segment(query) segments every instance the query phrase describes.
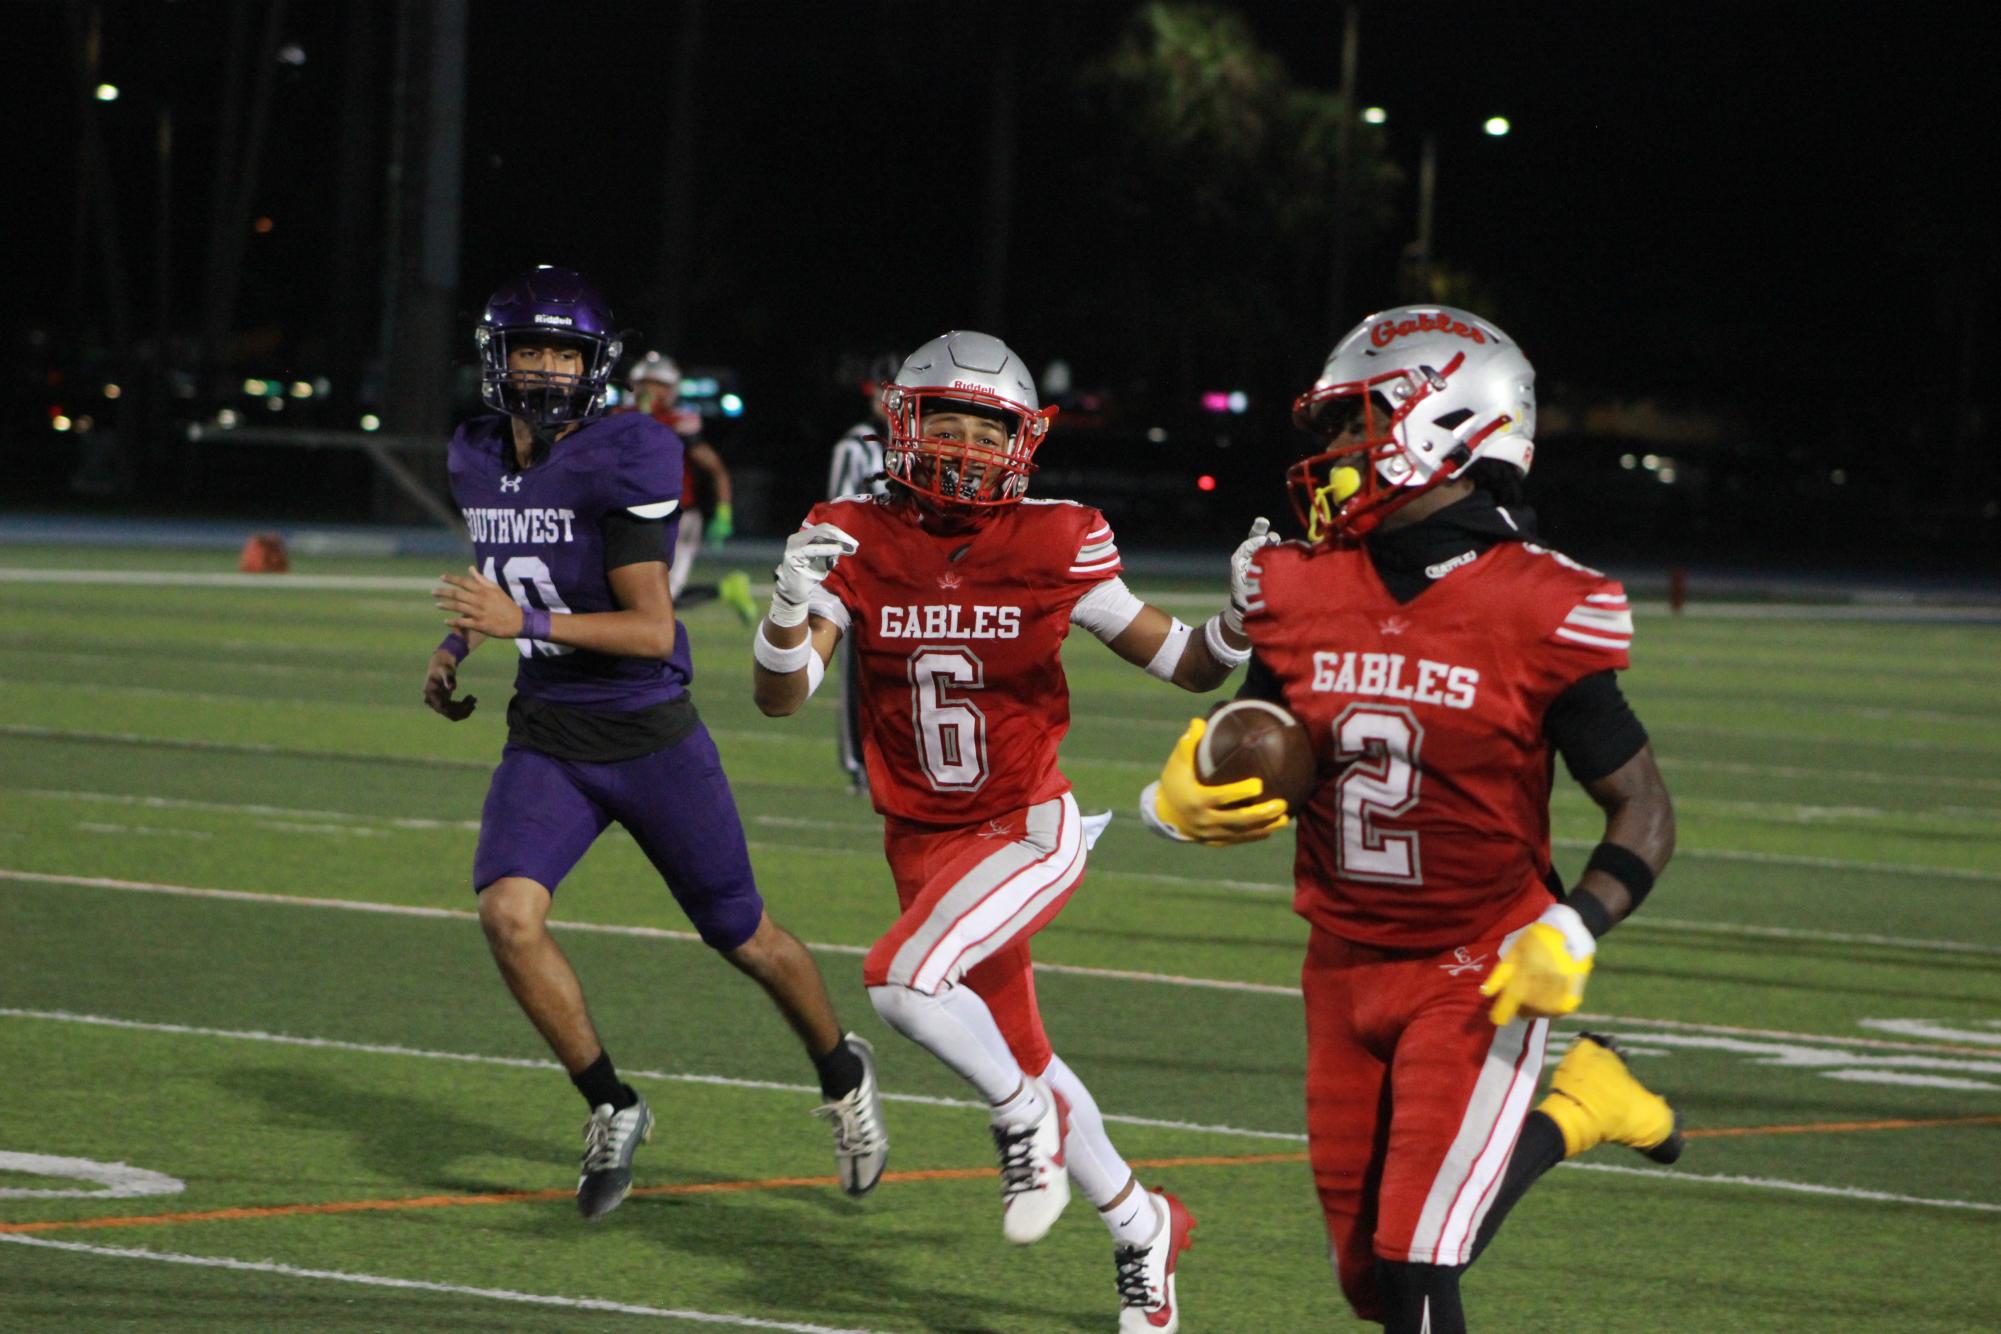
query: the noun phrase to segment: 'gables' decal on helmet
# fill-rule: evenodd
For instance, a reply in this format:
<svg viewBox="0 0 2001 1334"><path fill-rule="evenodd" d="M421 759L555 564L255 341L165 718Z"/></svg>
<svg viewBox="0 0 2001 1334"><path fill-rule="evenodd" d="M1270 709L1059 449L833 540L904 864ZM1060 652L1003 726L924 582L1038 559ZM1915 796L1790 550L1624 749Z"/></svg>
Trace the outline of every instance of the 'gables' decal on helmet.
<svg viewBox="0 0 2001 1334"><path fill-rule="evenodd" d="M1401 320L1384 320L1374 325L1370 332L1371 343L1377 348L1385 347L1397 337L1422 332L1441 332L1467 338L1483 346L1488 340L1481 331L1467 323L1452 318L1442 313L1427 313Z"/></svg>

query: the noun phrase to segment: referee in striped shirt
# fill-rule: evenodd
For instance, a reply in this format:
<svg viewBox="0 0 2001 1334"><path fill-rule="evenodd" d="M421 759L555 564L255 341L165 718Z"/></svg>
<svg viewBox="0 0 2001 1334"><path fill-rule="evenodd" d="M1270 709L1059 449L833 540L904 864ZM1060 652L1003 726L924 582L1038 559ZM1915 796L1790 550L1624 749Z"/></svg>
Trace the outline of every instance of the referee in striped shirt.
<svg viewBox="0 0 2001 1334"><path fill-rule="evenodd" d="M884 420L878 398L879 387L892 381L901 364L894 354L877 357L872 363L869 376L862 387L870 405L870 416L847 430L834 446L826 494L828 499L861 494L882 495L886 489L883 441ZM859 738L859 696L855 655L855 636L843 636L839 649L841 665L841 693L837 724L837 750L839 763L856 795L868 795L868 781Z"/></svg>

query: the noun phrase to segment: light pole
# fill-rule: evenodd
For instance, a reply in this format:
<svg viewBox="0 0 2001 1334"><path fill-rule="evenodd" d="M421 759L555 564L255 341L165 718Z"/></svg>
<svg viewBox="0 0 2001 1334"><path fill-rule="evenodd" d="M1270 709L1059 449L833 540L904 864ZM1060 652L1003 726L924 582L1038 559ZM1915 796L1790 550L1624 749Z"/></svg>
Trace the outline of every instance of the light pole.
<svg viewBox="0 0 2001 1334"><path fill-rule="evenodd" d="M1424 300L1432 297L1437 170L1437 132L1428 130L1421 135L1415 237L1403 250L1403 284L1405 299ZM1506 137L1513 128L1508 118L1497 115L1487 118L1482 125L1483 134L1491 138ZM1388 122L1388 111L1378 106L1370 106L1361 113L1367 123L1381 125Z"/></svg>

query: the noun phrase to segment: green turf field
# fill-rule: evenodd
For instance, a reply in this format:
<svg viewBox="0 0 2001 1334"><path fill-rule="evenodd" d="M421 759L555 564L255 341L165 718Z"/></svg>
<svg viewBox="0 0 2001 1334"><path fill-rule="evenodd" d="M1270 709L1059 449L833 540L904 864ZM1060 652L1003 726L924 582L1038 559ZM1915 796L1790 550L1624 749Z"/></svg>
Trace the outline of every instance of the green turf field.
<svg viewBox="0 0 2001 1334"><path fill-rule="evenodd" d="M876 1041L891 1097L892 1177L865 1203L839 1194L807 1064L754 988L698 945L631 841L614 830L561 888L557 914L611 1052L661 1115L634 1197L599 1227L581 1225L571 1200L583 1107L501 987L470 914L469 863L487 774L502 739L512 653L490 644L464 670L480 712L455 727L420 707L422 667L439 633L422 581L436 562L299 560L297 573L214 586L179 577L234 568L222 555L0 548L0 873L0 1329L329 1329L738 1327L807 1330L1105 1331L1115 1323L1108 1237L1081 1203L1032 1251L1001 1241L985 1121L954 1076L876 1022L859 985L859 955L892 915L876 820L836 777L827 700L786 721L763 720L749 704L748 632L713 604L691 611L699 705L724 751L773 913L816 947L847 1022ZM1948 625L1642 614L1628 690L1650 728L1680 808L1681 852L1643 914L1607 942L1587 1002L1592 1027L1616 1033L1701 1136L1672 1170L1606 1147L1545 1178L1466 1282L1479 1330L1973 1330L2001 1325L2001 632ZM1180 1282L1186 1330L1250 1332L1352 1327L1332 1282L1303 1151L1298 967L1306 930L1288 909L1288 840L1227 852L1164 845L1128 814L1195 702L1078 640L1068 654L1076 719L1064 755L1083 807L1120 811L1071 907L1037 939L1045 1017L1057 1048L1092 1086L1146 1180L1178 1191L1200 1221ZM1561 865L1573 873L1599 830L1590 802L1570 788L1556 803ZM27 581L25 571L123 571L138 583ZM130 1166L108 1186L31 1154Z"/></svg>

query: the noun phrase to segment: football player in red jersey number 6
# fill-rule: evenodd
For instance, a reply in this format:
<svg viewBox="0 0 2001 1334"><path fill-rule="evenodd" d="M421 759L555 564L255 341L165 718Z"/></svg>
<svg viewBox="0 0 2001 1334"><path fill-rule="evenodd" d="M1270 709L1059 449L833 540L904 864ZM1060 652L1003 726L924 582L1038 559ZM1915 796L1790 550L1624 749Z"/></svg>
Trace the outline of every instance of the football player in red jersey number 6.
<svg viewBox="0 0 2001 1334"><path fill-rule="evenodd" d="M1550 1097L1530 1113L1550 1019L1577 1009L1598 938L1642 901L1673 851L1674 813L1643 729L1617 686L1634 627L1619 583L1539 544L1520 489L1534 453L1534 370L1495 325L1460 309L1420 305L1368 318L1338 343L1294 419L1325 442L1287 476L1308 541L1267 545L1249 562L1246 625L1255 653L1241 693L1282 704L1304 723L1322 780L1298 817L1294 907L1313 927L1302 977L1308 1036L1307 1103L1311 1160L1341 1289L1357 1313L1400 1333L1464 1331L1458 1280L1516 1200L1550 1165L1607 1141L1671 1162L1682 1146L1674 1112L1632 1077L1608 1041L1581 1035L1552 1076ZM1198 784L1191 760L1203 726L1193 722L1140 805L1150 825L1174 838L1220 845L1264 837L1286 821L1282 802L1225 808L1257 787ZM1555 754L1605 813L1604 836L1567 899L1550 863L1549 796Z"/></svg>
<svg viewBox="0 0 2001 1334"><path fill-rule="evenodd" d="M1069 716L1060 647L1073 624L1089 631L1124 659L1191 692L1215 689L1249 654L1240 619L1221 612L1199 631L1142 602L1125 587L1110 525L1097 510L1069 501L1024 497L1032 459L1051 421L1021 360L995 337L954 331L913 352L883 391L889 494L852 496L819 504L787 544L769 614L755 638L757 703L769 715L791 714L806 701L843 636L857 646L864 756L902 914L865 958L864 981L882 1018L968 1080L989 1104L1001 1164L1004 1236L1021 1244L1041 1239L1068 1201L1071 1178L1113 1231L1121 1331L1172 1331L1179 1326L1173 1274L1193 1219L1173 1195L1145 1190L1110 1142L1091 1092L1050 1048L1037 1011L1028 943L1082 881L1087 849L1106 820L1084 820L1056 761Z"/></svg>

